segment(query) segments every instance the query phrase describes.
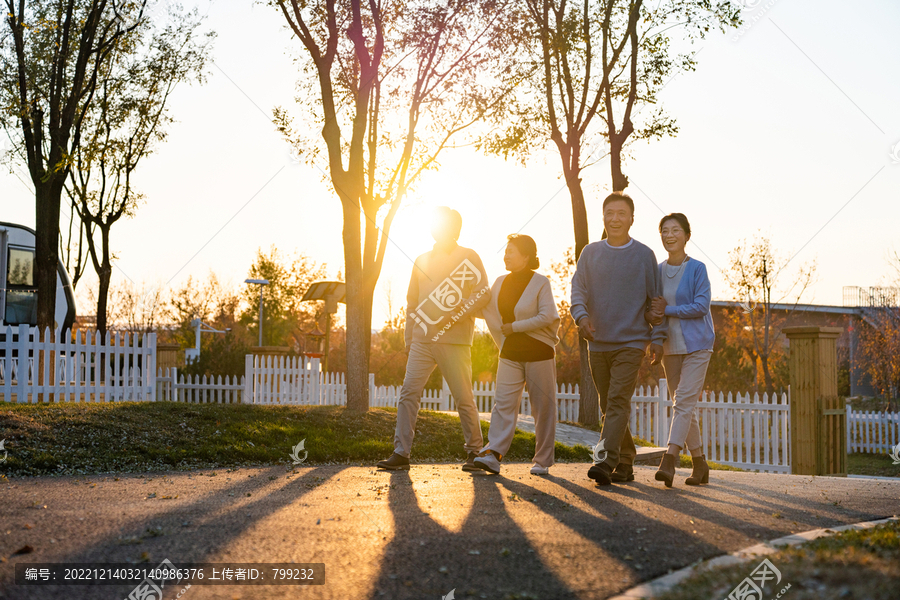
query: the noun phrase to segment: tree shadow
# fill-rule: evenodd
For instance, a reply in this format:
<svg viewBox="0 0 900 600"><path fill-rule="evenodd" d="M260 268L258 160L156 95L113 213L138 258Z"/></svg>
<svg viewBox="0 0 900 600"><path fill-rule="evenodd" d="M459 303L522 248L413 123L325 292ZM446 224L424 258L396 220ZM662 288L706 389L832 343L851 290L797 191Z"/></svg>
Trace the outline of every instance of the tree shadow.
<svg viewBox="0 0 900 600"><path fill-rule="evenodd" d="M249 482L246 477L232 482L223 488L202 495L190 503L175 505L170 509L122 520L116 531L80 551L54 558L54 562L81 563L133 563L137 566L153 568L167 558L176 566L190 562L213 562L206 557L229 552L228 546L239 539L248 540L248 531L264 519L296 503L306 494L340 474L343 468L315 467L275 490L263 490L272 484L268 476L285 475L284 466L262 470ZM126 598L135 585L73 586L18 586L8 585L0 597L11 600L47 600L59 598L94 600L98 598ZM263 556L256 558L227 559L217 558L215 562L230 560L237 562L286 562L279 559ZM201 523L196 523L198 509L215 512ZM164 589L167 599L172 592L167 588L180 589L184 586L169 582ZM235 506L236 499L247 497L247 492L254 500ZM153 474L163 479L172 473ZM140 560L141 552L147 552L149 557ZM149 531L149 537L141 537Z"/></svg>
<svg viewBox="0 0 900 600"><path fill-rule="evenodd" d="M845 508L833 497L837 494L855 493L859 490L832 490L830 494L819 492L823 499L797 494L791 494L788 486L797 482L785 481L785 492L781 493L738 482L719 480L717 484L717 489L737 499L742 503L751 501L771 509L786 519L800 522L804 517L808 518L811 511L824 514L835 523L855 522L883 517L892 515L864 510ZM816 528L825 527L825 517L817 522L811 522ZM786 506L785 499L790 499L795 506ZM850 480L839 478L833 478L841 482ZM781 477L781 475L772 475L772 477Z"/></svg>

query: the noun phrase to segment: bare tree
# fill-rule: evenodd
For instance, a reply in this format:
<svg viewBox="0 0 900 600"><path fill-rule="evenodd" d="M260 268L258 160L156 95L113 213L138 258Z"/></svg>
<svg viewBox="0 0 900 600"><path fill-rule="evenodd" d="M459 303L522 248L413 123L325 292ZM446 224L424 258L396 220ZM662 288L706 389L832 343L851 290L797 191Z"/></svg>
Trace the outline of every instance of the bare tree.
<svg viewBox="0 0 900 600"><path fill-rule="evenodd" d="M85 224L79 217L75 202L69 197L69 213L67 225L67 231L64 236L61 230L60 235L60 257L66 271L71 277L73 292L86 271L89 261L85 246Z"/></svg>
<svg viewBox="0 0 900 600"><path fill-rule="evenodd" d="M790 261L783 258L773 249L770 238L759 234L749 243L745 240L729 253L730 266L722 273L735 294L735 299L742 304L747 329L751 338L753 359L758 361L763 373L766 392L770 394L774 392L770 358L777 350L777 344L782 344L781 327L786 317L775 317L773 306L793 299L794 308L815 279L816 262L799 266L795 274L785 283L784 269Z"/></svg>
<svg viewBox="0 0 900 600"><path fill-rule="evenodd" d="M165 291L165 286L160 283L154 284L143 282L139 284L128 281L125 281L112 285L109 291L109 320L114 329L135 334L150 333L156 331L160 324L166 321L167 295ZM91 287L88 291L88 297L92 302L96 302L95 290Z"/></svg>
<svg viewBox="0 0 900 600"><path fill-rule="evenodd" d="M311 93L299 95L298 100L320 125L329 179L341 203L343 215L343 242L347 291L347 357L348 409L362 411L368 408L367 376L370 353L373 292L380 274L392 223L406 193L426 170L437 168L437 157L455 137L482 120L501 113L511 83L509 75L512 56L508 49L522 32L503 17L511 0L463 0L448 2L393 0L273 0L302 46L301 55ZM307 144L284 108L275 109L276 126L300 153ZM315 148L304 152L308 160L315 160Z"/></svg>
<svg viewBox="0 0 900 600"><path fill-rule="evenodd" d="M602 71L605 79L601 87L603 96L602 133L609 145L611 184L613 192L627 189L628 179L622 168L627 148L636 141L657 139L676 135L679 129L675 120L658 106L659 92L677 73L693 71L697 66L696 53L673 53L671 33L678 34L682 42L703 39L712 27L723 32L728 27L740 27L740 6L729 0L665 0L644 6L640 1L605 0L604 17L601 28L603 42L601 56ZM655 108L643 118L636 121L638 115L645 106Z"/></svg>
<svg viewBox="0 0 900 600"><path fill-rule="evenodd" d="M869 295L869 306L864 306L859 332L858 359L861 369L870 379L874 387L887 402L885 410L890 410L900 395L900 253L894 252L888 257L888 262L893 271L893 287L877 289L877 293Z"/></svg>

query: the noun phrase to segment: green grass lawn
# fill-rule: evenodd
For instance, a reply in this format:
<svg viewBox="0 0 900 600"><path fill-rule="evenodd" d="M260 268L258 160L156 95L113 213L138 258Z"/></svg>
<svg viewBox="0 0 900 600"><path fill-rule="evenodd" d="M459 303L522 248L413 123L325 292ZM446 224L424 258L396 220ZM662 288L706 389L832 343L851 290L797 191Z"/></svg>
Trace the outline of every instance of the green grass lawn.
<svg viewBox="0 0 900 600"><path fill-rule="evenodd" d="M104 404L0 405L0 439L6 439L7 461L0 463L0 474L9 476L174 470L280 464L291 465L290 451L303 439L308 456L303 464L372 464L392 454L396 410L376 408L362 414L353 414L340 407L227 405L156 402L125 402ZM421 410L417 423L412 462L461 462L465 457L458 417ZM517 431L505 461L530 461L534 448L534 434ZM556 460L590 462L591 451L582 445L572 448L556 443ZM488 423L480 424L486 440Z"/></svg>
<svg viewBox="0 0 900 600"><path fill-rule="evenodd" d="M0 404L0 440L4 439L8 458L0 464L0 476L179 470L277 464L292 465L291 448L304 439L308 464L371 464L391 454L396 410L376 408L364 414L351 414L341 407L227 405L156 402L148 403L123 402L38 405ZM418 420L412 462L456 462L464 460L463 439L458 417L422 410ZM900 477L900 465L894 465L887 455L849 454L848 465L849 473ZM517 431L506 461L530 461L534 446L534 434ZM556 443L557 461L591 462L590 449L580 445L572 448ZM712 462L711 468L722 470L741 470ZM682 454L679 467L690 467L690 459ZM635 438L636 445L651 446L646 440ZM488 423L481 423L486 440Z"/></svg>
<svg viewBox="0 0 900 600"><path fill-rule="evenodd" d="M900 578L900 522L894 521L871 529L847 531L782 550L766 557L781 574L781 582L769 581L763 588L763 599L773 599L789 585L781 597L787 600L835 600L839 599L894 600L898 597L898 582ZM659 600L686 600L727 598L733 589L754 571L763 558L759 558L740 565L719 568L693 575L662 596Z"/></svg>
<svg viewBox="0 0 900 600"><path fill-rule="evenodd" d="M894 477L900 477L900 465L894 465L892 459L886 454L850 453L847 458L848 474Z"/></svg>

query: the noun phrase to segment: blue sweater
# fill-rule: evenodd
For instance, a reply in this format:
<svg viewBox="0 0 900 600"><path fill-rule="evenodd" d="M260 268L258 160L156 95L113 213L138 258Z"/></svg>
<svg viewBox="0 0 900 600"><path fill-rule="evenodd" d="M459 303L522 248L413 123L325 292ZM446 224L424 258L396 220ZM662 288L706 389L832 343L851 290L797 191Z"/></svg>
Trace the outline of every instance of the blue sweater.
<svg viewBox="0 0 900 600"><path fill-rule="evenodd" d="M713 322L710 310L711 292L711 286L705 264L691 257L685 265L685 269L676 292L676 305L666 305L665 315L679 318L687 352L691 353L700 350L713 350L715 335ZM666 263L664 261L659 264L660 279L665 276L663 272Z"/></svg>
<svg viewBox="0 0 900 600"><path fill-rule="evenodd" d="M623 247L612 247L605 240L588 244L581 253L571 285L571 314L576 324L586 316L595 330L594 341L589 342L590 351L607 352L629 347L645 350L650 342L662 345L666 337L667 325L665 320L660 326L653 328L644 320L644 311L652 298L660 296L662 292L660 275L653 250L634 239Z"/></svg>

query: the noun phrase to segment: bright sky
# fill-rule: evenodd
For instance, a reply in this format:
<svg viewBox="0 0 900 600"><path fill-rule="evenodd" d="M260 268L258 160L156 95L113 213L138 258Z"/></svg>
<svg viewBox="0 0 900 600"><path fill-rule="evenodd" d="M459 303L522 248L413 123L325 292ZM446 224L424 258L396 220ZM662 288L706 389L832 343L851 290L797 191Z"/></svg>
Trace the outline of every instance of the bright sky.
<svg viewBox="0 0 900 600"><path fill-rule="evenodd" d="M744 12L750 28L698 42L698 70L675 77L660 94L663 105L681 127L678 137L636 146L625 169L637 210L632 235L665 258L657 231L659 217L674 210L688 214L694 234L687 253L708 264L716 300L731 297L717 268L726 268L728 251L761 229L785 255L795 255L792 265L818 260L818 280L804 302L840 305L842 285L880 285L889 273L887 254L900 249L898 242L900 171L900 55L897 51L900 2L875 0L852 4L829 0L762 0ZM343 270L340 209L337 198L316 167L294 164L268 116L276 105L292 107L297 70L290 57L300 46L285 30L283 18L271 8L238 0L198 0L218 35L208 84L177 89L172 105L176 123L165 146L142 165L136 181L148 199L135 218L112 228L118 280L178 285L190 275L204 279L210 270L235 285L242 285L257 248L274 245L288 254L298 250L327 265L332 276ZM426 224L432 207L448 204L461 212L464 222L460 243L479 252L492 279L503 273L502 251L507 234L520 231L535 238L544 267L559 259L574 240L570 204L555 151L551 149L524 167L462 149L442 155L442 169L429 174L397 216L375 300L373 327L380 327L387 316L388 289L392 293L394 312L402 306L413 258L433 245ZM31 183L20 168L18 177L0 172L0 221L35 224ZM608 158L583 173L592 241L602 233L600 205L609 188ZM93 307L79 306L80 313L93 314Z"/></svg>

